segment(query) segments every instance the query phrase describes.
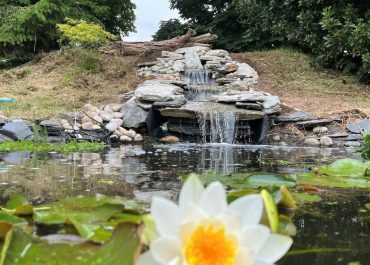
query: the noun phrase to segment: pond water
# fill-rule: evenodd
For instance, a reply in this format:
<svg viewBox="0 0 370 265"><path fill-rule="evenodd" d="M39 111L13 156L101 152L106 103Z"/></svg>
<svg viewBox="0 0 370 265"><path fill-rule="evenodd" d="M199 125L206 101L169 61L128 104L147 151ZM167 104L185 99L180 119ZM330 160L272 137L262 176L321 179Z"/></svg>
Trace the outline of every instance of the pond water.
<svg viewBox="0 0 370 265"><path fill-rule="evenodd" d="M359 156L351 149L327 149L262 146L244 146L220 144L199 145L195 144L123 146L119 148L111 148L99 153L82 153L67 155L55 153L32 153L22 152L1 154L0 171L0 201L2 205L14 194L21 194L35 203L59 199L70 196L103 194L108 195L117 195L149 201L154 194L175 199L181 187L181 176L193 172L199 173L210 172L226 173L268 171L283 174L288 173L293 174L309 171L314 165L332 162L339 158ZM281 260L278 264L369 264L370 231L369 227L370 217L364 205L369 202L369 190L361 189L345 189L325 188L321 193L322 201L312 204L306 204L292 213L298 232L294 239L293 252Z"/></svg>

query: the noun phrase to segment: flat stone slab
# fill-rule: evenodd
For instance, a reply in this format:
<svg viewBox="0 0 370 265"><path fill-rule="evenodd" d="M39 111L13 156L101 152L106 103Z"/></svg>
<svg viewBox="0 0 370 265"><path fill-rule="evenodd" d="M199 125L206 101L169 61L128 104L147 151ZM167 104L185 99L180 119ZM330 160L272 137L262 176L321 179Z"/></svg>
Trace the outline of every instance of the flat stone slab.
<svg viewBox="0 0 370 265"><path fill-rule="evenodd" d="M350 141L359 141L363 139L363 135L361 134L352 134L348 136L345 140Z"/></svg>
<svg viewBox="0 0 370 265"><path fill-rule="evenodd" d="M249 110L236 108L234 104L225 104L213 102L203 102L191 101L186 104L180 108L166 108L160 110L161 115L166 117L189 118L197 118L198 113L222 112L236 112L236 120L255 120L262 119L264 115L264 111ZM206 119L209 119L206 114Z"/></svg>
<svg viewBox="0 0 370 265"><path fill-rule="evenodd" d="M347 133L337 133L333 134L327 135L328 137L333 138L345 138L349 136L349 134Z"/></svg>
<svg viewBox="0 0 370 265"><path fill-rule="evenodd" d="M347 125L346 129L350 132L352 133L359 134L366 134L370 132L370 119L364 119L352 124Z"/></svg>
<svg viewBox="0 0 370 265"><path fill-rule="evenodd" d="M187 101L183 95L179 95L174 97L174 100L170 101L160 102L154 102L153 105L154 107L161 108L165 107L174 108L178 108L186 104Z"/></svg>
<svg viewBox="0 0 370 265"><path fill-rule="evenodd" d="M331 123L336 120L332 119L318 119L316 120L312 120L308 121L298 122L295 124L299 127L308 128L313 128L319 126L326 125Z"/></svg>
<svg viewBox="0 0 370 265"><path fill-rule="evenodd" d="M298 111L294 111L296 112L285 113L280 115L276 117L275 121L280 123L297 122L313 120L316 120L317 118L318 117L313 114L308 112Z"/></svg>
<svg viewBox="0 0 370 265"><path fill-rule="evenodd" d="M140 101L148 101L152 102L161 101L169 101L174 99L174 96L178 94L183 92L183 89L177 86L156 80L152 80L150 81L146 81L137 87L136 91L135 92L135 97Z"/></svg>

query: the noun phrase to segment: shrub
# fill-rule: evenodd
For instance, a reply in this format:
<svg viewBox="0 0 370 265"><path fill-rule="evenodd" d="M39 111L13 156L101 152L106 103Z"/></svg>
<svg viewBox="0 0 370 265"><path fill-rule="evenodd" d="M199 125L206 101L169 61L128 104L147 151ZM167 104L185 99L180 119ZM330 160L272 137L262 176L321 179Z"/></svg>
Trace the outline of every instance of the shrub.
<svg viewBox="0 0 370 265"><path fill-rule="evenodd" d="M368 134L364 136L364 144L362 148L360 149L361 155L364 159L369 160L370 160L370 134Z"/></svg>
<svg viewBox="0 0 370 265"><path fill-rule="evenodd" d="M60 40L59 40L62 45L65 44L72 47L95 48L108 44L109 42L117 39L117 37L103 29L102 26L94 23L89 23L85 21L81 20L76 20L68 18L66 20L66 24L58 24L57 27L61 35Z"/></svg>

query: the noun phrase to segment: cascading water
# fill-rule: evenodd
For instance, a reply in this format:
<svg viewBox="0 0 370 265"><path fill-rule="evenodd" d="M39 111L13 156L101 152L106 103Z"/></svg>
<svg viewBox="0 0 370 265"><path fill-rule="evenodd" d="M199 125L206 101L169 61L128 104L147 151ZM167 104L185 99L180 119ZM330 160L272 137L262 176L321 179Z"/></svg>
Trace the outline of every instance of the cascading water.
<svg viewBox="0 0 370 265"><path fill-rule="evenodd" d="M203 143L224 143L233 144L235 139L236 129L235 122L236 124L236 116L234 112L207 112L203 113L198 113L198 120L200 128L202 140Z"/></svg>
<svg viewBox="0 0 370 265"><path fill-rule="evenodd" d="M212 77L212 73L211 71L201 70L186 70L184 74L184 80L190 84L191 85L209 85L214 83L214 78Z"/></svg>

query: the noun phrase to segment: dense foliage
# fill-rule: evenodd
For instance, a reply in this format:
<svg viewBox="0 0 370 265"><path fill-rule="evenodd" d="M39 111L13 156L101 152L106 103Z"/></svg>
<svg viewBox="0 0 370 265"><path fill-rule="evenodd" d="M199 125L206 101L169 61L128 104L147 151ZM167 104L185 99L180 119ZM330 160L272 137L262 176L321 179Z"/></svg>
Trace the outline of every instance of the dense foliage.
<svg viewBox="0 0 370 265"><path fill-rule="evenodd" d="M116 35L120 34L124 35L134 30L134 22L135 16L134 11L135 5L129 0L110 1L86 0L77 1L71 0L2 0L0 3L0 58L15 59L21 60L31 55L40 51L46 51L58 47L58 31L56 25L64 22L65 18L80 19L102 25L109 32Z"/></svg>
<svg viewBox="0 0 370 265"><path fill-rule="evenodd" d="M153 36L153 40L157 41L170 39L181 35L185 33L189 25L186 23L181 23L180 20L176 19L171 19L167 21L161 21L159 30Z"/></svg>
<svg viewBox="0 0 370 265"><path fill-rule="evenodd" d="M254 50L277 47L282 45L297 48L314 55L315 62L327 67L341 70L348 73L356 73L364 82L370 82L370 2L366 0L254 0L229 0L225 1L215 0L186 0L170 0L171 7L179 10L180 15L184 19L200 33L208 31L219 35L218 47L234 51ZM160 28L169 26L163 22ZM161 38L165 38L162 33Z"/></svg>
<svg viewBox="0 0 370 265"><path fill-rule="evenodd" d="M364 144L362 148L360 150L362 157L367 160L370 160L370 133L364 136Z"/></svg>
<svg viewBox="0 0 370 265"><path fill-rule="evenodd" d="M79 20L67 19L65 24L58 24L57 27L61 34L60 43L74 47L95 48L105 45L111 41L115 40L118 37L104 30L101 25L93 23L88 23L83 20Z"/></svg>

